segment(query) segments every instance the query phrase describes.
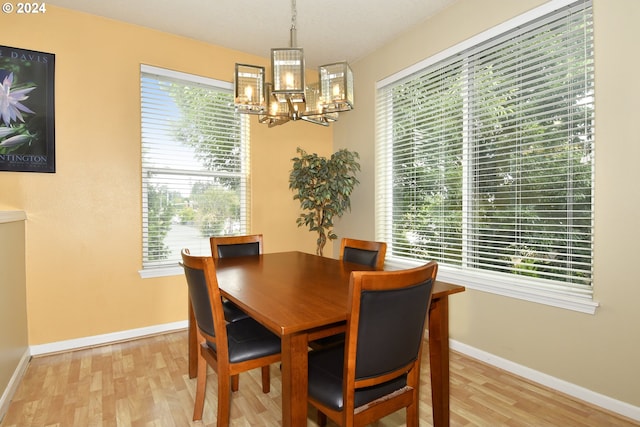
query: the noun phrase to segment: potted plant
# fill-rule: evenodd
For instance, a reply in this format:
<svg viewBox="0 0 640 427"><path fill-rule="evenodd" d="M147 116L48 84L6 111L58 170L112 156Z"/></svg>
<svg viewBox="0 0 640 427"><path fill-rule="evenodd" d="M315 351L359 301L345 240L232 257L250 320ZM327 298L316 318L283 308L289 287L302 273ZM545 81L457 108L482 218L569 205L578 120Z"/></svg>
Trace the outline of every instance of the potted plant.
<svg viewBox="0 0 640 427"><path fill-rule="evenodd" d="M296 222L300 226L307 226L309 230L318 234L316 254L322 256L327 239L333 240L338 237L333 231L334 219L341 217L346 210L350 208L350 196L354 188L359 182L355 176L360 169L359 154L345 149L340 150L331 155L329 159L319 156L315 153L309 154L302 149L298 148L299 157L292 158L293 168L290 173L289 182L289 188L294 191L294 199L299 200L302 211Z"/></svg>

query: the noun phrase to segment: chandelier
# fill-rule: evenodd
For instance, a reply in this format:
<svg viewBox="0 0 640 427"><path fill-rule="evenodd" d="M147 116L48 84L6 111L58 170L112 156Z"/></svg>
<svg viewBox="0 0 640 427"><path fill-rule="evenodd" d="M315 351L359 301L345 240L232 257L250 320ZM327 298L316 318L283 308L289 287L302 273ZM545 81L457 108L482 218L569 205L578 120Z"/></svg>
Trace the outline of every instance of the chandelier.
<svg viewBox="0 0 640 427"><path fill-rule="evenodd" d="M286 48L271 48L271 82L265 81L265 67L236 63L234 81L235 110L241 113L258 115L259 123L266 123L271 127L299 119L326 126L338 119L338 112L353 110L353 76L351 68L346 61L333 63L319 66L318 82L305 84L305 65L303 49L296 47L296 0L292 0L292 14L290 34L290 46Z"/></svg>

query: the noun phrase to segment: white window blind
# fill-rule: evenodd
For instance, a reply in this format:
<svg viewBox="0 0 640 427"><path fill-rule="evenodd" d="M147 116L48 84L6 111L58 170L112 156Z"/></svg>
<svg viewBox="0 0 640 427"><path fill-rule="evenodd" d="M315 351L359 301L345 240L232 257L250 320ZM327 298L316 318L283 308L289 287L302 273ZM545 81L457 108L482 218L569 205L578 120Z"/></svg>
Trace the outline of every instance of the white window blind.
<svg viewBox="0 0 640 427"><path fill-rule="evenodd" d="M435 260L441 264L440 277L446 276L470 287L502 289L508 294L542 295L554 305L561 306L573 298L591 300L593 254L594 112L593 32L591 2L581 1L547 12L530 13L528 18L497 34L476 38L474 42L413 68L411 74L402 72L377 86L377 238L389 242L388 258L397 262Z"/></svg>
<svg viewBox="0 0 640 427"><path fill-rule="evenodd" d="M209 235L242 234L248 230L249 208L248 180L249 166L248 122L234 112L232 84L143 65L141 71L142 184L143 254L143 269L178 266L181 248L189 248L192 254L210 255Z"/></svg>

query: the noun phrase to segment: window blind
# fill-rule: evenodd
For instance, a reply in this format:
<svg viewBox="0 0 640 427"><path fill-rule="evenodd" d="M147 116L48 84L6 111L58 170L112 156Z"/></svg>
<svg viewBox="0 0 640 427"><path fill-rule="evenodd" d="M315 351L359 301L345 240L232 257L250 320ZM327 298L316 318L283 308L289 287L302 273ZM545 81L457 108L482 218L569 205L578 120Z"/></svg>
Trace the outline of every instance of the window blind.
<svg viewBox="0 0 640 427"><path fill-rule="evenodd" d="M579 1L534 18L459 50L453 49L435 61L428 61L408 75L404 72L386 80L377 90L377 199L376 216L377 238L389 243L387 258L414 261L436 260L453 275L488 278L510 287L521 286L533 291L591 298L592 293L594 149L594 78L592 14L590 1Z"/></svg>
<svg viewBox="0 0 640 427"><path fill-rule="evenodd" d="M141 66L141 89L143 268L178 266L181 248L189 248L192 254L210 255L209 235L242 234L248 230L249 208L248 178L249 168L248 122L234 113L232 87L229 83L147 66Z"/></svg>

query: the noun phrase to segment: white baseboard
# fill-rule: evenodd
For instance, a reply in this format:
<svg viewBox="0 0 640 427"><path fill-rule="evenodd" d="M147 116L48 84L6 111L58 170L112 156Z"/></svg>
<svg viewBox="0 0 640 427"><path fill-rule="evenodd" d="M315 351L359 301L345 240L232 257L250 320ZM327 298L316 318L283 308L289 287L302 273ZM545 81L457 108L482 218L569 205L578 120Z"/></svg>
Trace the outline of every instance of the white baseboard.
<svg viewBox="0 0 640 427"><path fill-rule="evenodd" d="M9 405L14 396L27 368L31 356L28 347L21 358L0 399L0 422L2 421L9 407Z"/></svg>
<svg viewBox="0 0 640 427"><path fill-rule="evenodd" d="M450 348L471 357L537 383L553 389L573 397L634 420L640 421L640 407L629 404L595 392L560 379L543 373L494 355L454 340L450 340Z"/></svg>
<svg viewBox="0 0 640 427"><path fill-rule="evenodd" d="M182 321L123 331L88 337L31 346L31 354L35 356L78 349L88 347L107 344L115 342L133 339L155 334L169 332L187 328L188 326L188 321Z"/></svg>

